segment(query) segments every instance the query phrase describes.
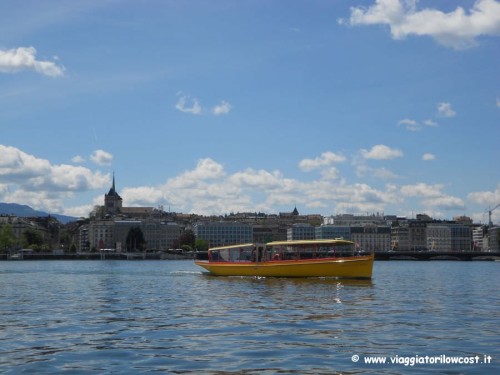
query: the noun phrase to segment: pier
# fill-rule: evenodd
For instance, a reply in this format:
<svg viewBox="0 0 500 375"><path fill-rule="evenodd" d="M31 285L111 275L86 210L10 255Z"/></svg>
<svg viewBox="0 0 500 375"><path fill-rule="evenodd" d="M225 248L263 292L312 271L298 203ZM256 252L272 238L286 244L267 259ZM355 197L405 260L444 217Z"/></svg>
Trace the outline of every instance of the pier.
<svg viewBox="0 0 500 375"><path fill-rule="evenodd" d="M417 251L387 251L383 252L375 252L375 260L418 260L422 261L443 260L454 260L467 261L478 260L489 261L500 260L500 252L480 252L476 251L460 252Z"/></svg>

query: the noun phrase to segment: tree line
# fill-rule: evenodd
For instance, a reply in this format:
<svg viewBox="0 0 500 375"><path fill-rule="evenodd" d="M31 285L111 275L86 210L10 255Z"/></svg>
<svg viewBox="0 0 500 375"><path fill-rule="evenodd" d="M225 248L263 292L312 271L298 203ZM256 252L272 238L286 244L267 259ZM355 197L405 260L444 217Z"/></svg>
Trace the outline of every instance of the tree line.
<svg viewBox="0 0 500 375"><path fill-rule="evenodd" d="M31 228L27 228L22 231L20 238L16 237L11 224L5 224L0 227L0 253L7 253L20 248L31 249L37 252L44 252L62 248L66 251L71 252L76 252L77 248L73 240L72 234L75 230L69 227L62 228L59 234L59 241L55 242L52 236L47 240L41 231ZM205 251L208 249L208 242L202 239L197 239L193 231L188 229L183 232L173 247L178 248L188 251L196 250ZM126 238L126 251L144 251L148 250L147 243L143 232L140 227L131 227ZM90 250L97 251L98 249L94 248Z"/></svg>

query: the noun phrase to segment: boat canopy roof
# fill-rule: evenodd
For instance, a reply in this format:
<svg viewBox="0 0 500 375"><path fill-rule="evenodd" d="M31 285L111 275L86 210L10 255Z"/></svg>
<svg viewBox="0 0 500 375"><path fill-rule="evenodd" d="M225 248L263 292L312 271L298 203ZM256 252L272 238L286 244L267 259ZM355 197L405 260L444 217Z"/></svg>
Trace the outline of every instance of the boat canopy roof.
<svg viewBox="0 0 500 375"><path fill-rule="evenodd" d="M265 245L270 246L295 246L328 245L351 245L355 243L349 240L339 239L320 239L318 240L303 240L281 241L277 241L269 242Z"/></svg>
<svg viewBox="0 0 500 375"><path fill-rule="evenodd" d="M224 246L214 247L209 249L208 251L216 251L220 250L231 249L247 247L252 247L257 245L253 243L245 243L243 244L236 244Z"/></svg>
<svg viewBox="0 0 500 375"><path fill-rule="evenodd" d="M318 246L325 245L323 246L331 245L329 246L342 245L351 245L355 243L348 240L338 239L330 239L308 240L303 240L281 241L274 241L263 244L248 243L240 244L235 244L229 245L210 248L208 251L216 251L221 250L243 248L248 247L261 246L265 246L269 247L274 246Z"/></svg>

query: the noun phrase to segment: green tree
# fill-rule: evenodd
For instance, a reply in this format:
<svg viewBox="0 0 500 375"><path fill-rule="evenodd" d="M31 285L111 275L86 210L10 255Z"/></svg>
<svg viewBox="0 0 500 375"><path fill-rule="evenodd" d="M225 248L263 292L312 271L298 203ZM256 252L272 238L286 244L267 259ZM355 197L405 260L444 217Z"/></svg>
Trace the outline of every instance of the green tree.
<svg viewBox="0 0 500 375"><path fill-rule="evenodd" d="M209 246L207 241L202 239L197 239L195 242L195 248L199 251L207 251L209 247Z"/></svg>
<svg viewBox="0 0 500 375"><path fill-rule="evenodd" d="M93 209L89 214L90 219L93 220L101 220L105 218L106 214L106 210L104 206L95 205Z"/></svg>
<svg viewBox="0 0 500 375"><path fill-rule="evenodd" d="M179 239L179 243L180 247L187 246L191 248L195 247L195 243L196 237L193 231L188 229L184 231L181 235Z"/></svg>
<svg viewBox="0 0 500 375"><path fill-rule="evenodd" d="M42 234L39 231L29 228L25 230L24 230L22 234L22 243L24 247L27 247L32 248L35 250L40 250L42 247L44 243Z"/></svg>
<svg viewBox="0 0 500 375"><path fill-rule="evenodd" d="M145 249L146 242L141 228L139 227L132 227L129 231L126 238L126 242L127 250L129 251L134 250L141 250L141 251Z"/></svg>
<svg viewBox="0 0 500 375"><path fill-rule="evenodd" d="M7 253L15 243L15 237L12 228L13 227L9 224L4 224L0 229L0 252L4 252Z"/></svg>

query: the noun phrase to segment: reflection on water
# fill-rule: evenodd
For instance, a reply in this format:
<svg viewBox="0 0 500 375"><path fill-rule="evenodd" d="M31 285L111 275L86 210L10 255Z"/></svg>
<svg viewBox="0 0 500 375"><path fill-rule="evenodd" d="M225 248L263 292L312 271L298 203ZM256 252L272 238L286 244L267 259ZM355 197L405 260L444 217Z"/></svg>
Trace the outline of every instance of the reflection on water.
<svg viewBox="0 0 500 375"><path fill-rule="evenodd" d="M15 374L22 372L51 373L66 371L73 373L143 373L160 371L169 373L239 371L246 373L326 373L350 371L357 373L400 373L407 369L401 364L397 367L369 365L352 361L352 355L476 355L488 354L497 359L497 364L469 367L419 367L418 371L489 372L499 369L500 352L498 348L500 299L495 286L499 281L499 264L462 262L376 262L373 280L297 279L237 277L215 277L203 273L189 261L141 262L114 261L54 262L0 262L0 372Z"/></svg>

